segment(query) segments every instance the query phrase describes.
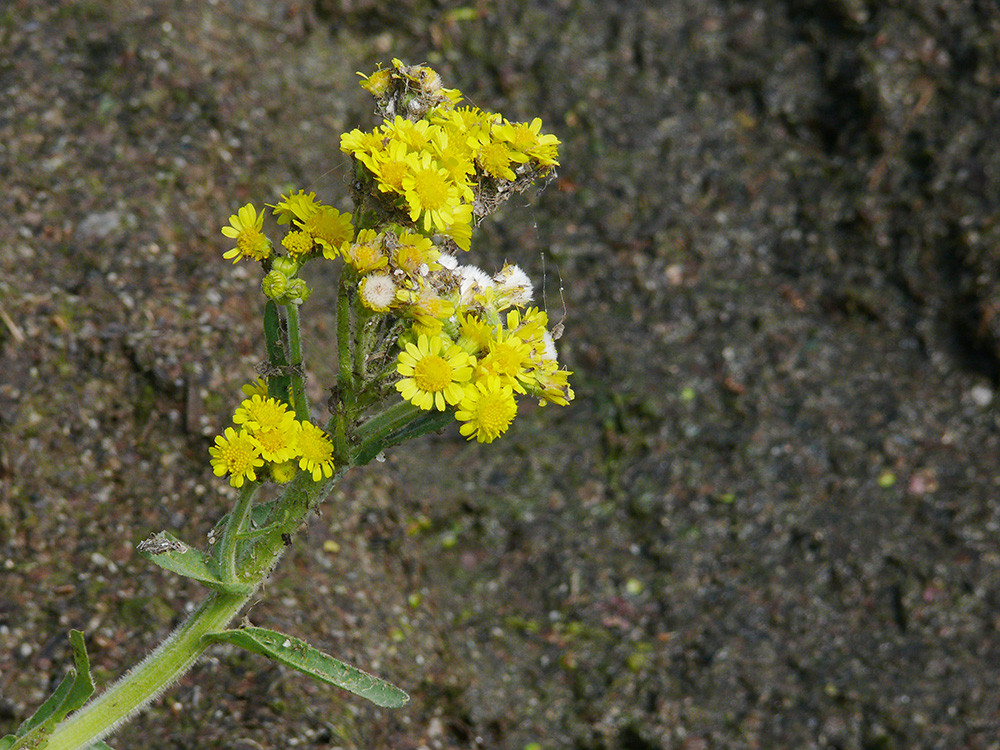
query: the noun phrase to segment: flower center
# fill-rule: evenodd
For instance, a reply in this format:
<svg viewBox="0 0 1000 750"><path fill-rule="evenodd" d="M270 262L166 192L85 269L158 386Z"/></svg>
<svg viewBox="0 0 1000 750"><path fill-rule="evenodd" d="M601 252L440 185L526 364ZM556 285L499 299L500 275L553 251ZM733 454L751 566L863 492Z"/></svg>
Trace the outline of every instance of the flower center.
<svg viewBox="0 0 1000 750"><path fill-rule="evenodd" d="M243 228L237 238L237 246L240 252L245 256L258 260L262 260L270 255L269 241L260 231L253 227Z"/></svg>
<svg viewBox="0 0 1000 750"><path fill-rule="evenodd" d="M446 204L448 196L447 182L444 176L435 169L423 169L414 174L414 190L424 208L432 211L440 208Z"/></svg>
<svg viewBox="0 0 1000 750"><path fill-rule="evenodd" d="M300 437L299 448L303 457L311 461L321 462L330 459L330 447L328 442L320 436L313 433L308 433Z"/></svg>
<svg viewBox="0 0 1000 750"><path fill-rule="evenodd" d="M500 344L494 348L491 359L494 366L494 370L499 374L515 377L520 372L522 358L516 349L506 344Z"/></svg>
<svg viewBox="0 0 1000 750"><path fill-rule="evenodd" d="M480 401L477 416L480 429L486 434L495 436L505 431L516 414L516 401L499 393L485 395Z"/></svg>
<svg viewBox="0 0 1000 750"><path fill-rule="evenodd" d="M535 134L528 125L521 124L514 127L513 131L512 144L514 148L521 151L525 151L536 143L537 139Z"/></svg>
<svg viewBox="0 0 1000 750"><path fill-rule="evenodd" d="M282 241L282 245L287 249L290 257L296 259L310 251L314 245L313 238L308 234L301 231L293 231L288 233Z"/></svg>
<svg viewBox="0 0 1000 750"><path fill-rule="evenodd" d="M402 183L403 178L407 171L407 166L404 162L397 160L390 160L382 163L380 173L381 181L388 186L397 192L403 192Z"/></svg>
<svg viewBox="0 0 1000 750"><path fill-rule="evenodd" d="M223 455L230 472L235 475L239 475L245 473L247 469L252 467L255 456L255 452L250 444L241 441L234 443L230 443L225 450Z"/></svg>
<svg viewBox="0 0 1000 750"><path fill-rule="evenodd" d="M439 355L429 355L424 357L415 365L413 378L418 387L424 392L436 392L444 390L452 381L453 370L449 362Z"/></svg>
<svg viewBox="0 0 1000 750"><path fill-rule="evenodd" d="M485 170L494 177L503 177L510 167L510 153L508 147L500 143L495 143L482 146L479 155L479 160Z"/></svg>

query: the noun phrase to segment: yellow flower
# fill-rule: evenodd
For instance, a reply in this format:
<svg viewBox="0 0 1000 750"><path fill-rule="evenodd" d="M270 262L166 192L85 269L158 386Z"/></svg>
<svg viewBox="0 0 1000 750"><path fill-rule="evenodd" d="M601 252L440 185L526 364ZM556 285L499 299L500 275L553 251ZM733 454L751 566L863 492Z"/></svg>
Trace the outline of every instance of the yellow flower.
<svg viewBox="0 0 1000 750"><path fill-rule="evenodd" d="M452 181L459 190L462 201L472 202L475 196L470 177L475 173L474 154L463 134L449 134L447 128L443 128L439 137L430 144L430 149L437 163L447 171Z"/></svg>
<svg viewBox="0 0 1000 750"><path fill-rule="evenodd" d="M263 221L263 212L258 216L254 206L249 203L239 209L237 214L231 215L229 219L231 226L223 227L221 231L225 236L236 240L236 247L229 250L222 256L226 259L233 259L234 264L244 258L251 258L257 260L263 260L270 256L272 251L271 243L261 232Z"/></svg>
<svg viewBox="0 0 1000 750"><path fill-rule="evenodd" d="M416 222L421 221L425 232L448 230L456 221L454 213L460 204L459 192L448 172L439 166L432 158L431 154L425 152L419 157L412 155L409 161L410 170L402 179L402 187L409 209L410 220Z"/></svg>
<svg viewBox="0 0 1000 750"><path fill-rule="evenodd" d="M509 143L511 148L532 158L542 166L557 166L558 146L560 142L556 136L549 134L539 134L542 119L535 117L530 124L522 123L513 124L505 121L492 131L494 138Z"/></svg>
<svg viewBox="0 0 1000 750"><path fill-rule="evenodd" d="M442 133L440 126L431 124L425 120L412 121L397 115L391 125L382 128L388 137L406 144L409 151L418 152L428 149L432 142L441 137Z"/></svg>
<svg viewBox="0 0 1000 750"><path fill-rule="evenodd" d="M328 478L332 475L334 466L333 455L333 445L326 433L320 428L309 422L301 422L298 437L299 467L303 470L311 473L314 482L319 481L324 476Z"/></svg>
<svg viewBox="0 0 1000 750"><path fill-rule="evenodd" d="M268 393L268 388L266 380L259 376L253 383L245 384L241 388L242 393L248 397L258 395L262 397L266 397Z"/></svg>
<svg viewBox="0 0 1000 750"><path fill-rule="evenodd" d="M512 181L516 180L517 176L511 167L512 162L524 163L529 161L529 157L511 149L509 145L501 141L491 140L481 145L476 157L477 162L487 174L495 178Z"/></svg>
<svg viewBox="0 0 1000 750"><path fill-rule="evenodd" d="M558 369L554 361L548 360L536 373L536 386L533 390L534 395L540 395L539 405L543 406L550 401L558 405L565 406L574 399L575 393L568 383L568 379L572 372L564 369Z"/></svg>
<svg viewBox="0 0 1000 750"><path fill-rule="evenodd" d="M429 120L441 125L449 135L449 138L463 136L476 135L482 130L488 130L495 123L499 122L502 117L498 114L485 112L475 107L461 107L448 110L436 110L429 114Z"/></svg>
<svg viewBox="0 0 1000 750"><path fill-rule="evenodd" d="M452 217L454 222L447 230L442 233L450 237L455 243L458 248L466 251L470 251L471 243L473 212L473 208L471 204L466 203L460 205L452 211Z"/></svg>
<svg viewBox="0 0 1000 750"><path fill-rule="evenodd" d="M487 321L468 313L460 316L460 324L459 329L460 337L457 343L472 355L477 355L481 352L488 349L495 336L495 327Z"/></svg>
<svg viewBox="0 0 1000 750"><path fill-rule="evenodd" d="M268 462L281 463L291 460L299 455L298 440L301 424L293 419L281 427L264 429L259 427L252 430L253 436L257 441L262 458Z"/></svg>
<svg viewBox="0 0 1000 750"><path fill-rule="evenodd" d="M460 426L460 433L470 440L474 437L480 442L490 443L506 431L517 414L517 405L510 387L501 383L497 377L487 377L467 386L455 415L457 420L465 423Z"/></svg>
<svg viewBox="0 0 1000 750"><path fill-rule="evenodd" d="M489 351L478 363L480 373L497 377L501 382L522 394L526 392L523 384L533 384L534 376L532 372L531 347L516 336L503 330L489 345Z"/></svg>
<svg viewBox="0 0 1000 750"><path fill-rule="evenodd" d="M286 249L290 258L297 261L310 252L316 244L315 240L311 234L298 230L294 230L287 233L282 240L282 244Z"/></svg>
<svg viewBox="0 0 1000 750"><path fill-rule="evenodd" d="M441 267L435 262L440 256L440 251L429 238L422 235L403 231L399 234L392 252L392 258L393 265L411 276L419 276L424 275L430 270L435 270Z"/></svg>
<svg viewBox="0 0 1000 750"><path fill-rule="evenodd" d="M361 87L376 97L382 97L388 92L393 75L393 71L389 69L377 69L371 76L367 76L359 72L357 74L363 79L360 83Z"/></svg>
<svg viewBox="0 0 1000 750"><path fill-rule="evenodd" d="M351 154L361 159L362 155L368 158L385 150L386 135L379 129L367 132L355 129L341 135L340 148L344 153Z"/></svg>
<svg viewBox="0 0 1000 750"><path fill-rule="evenodd" d="M463 396L463 384L471 378L474 361L467 353L442 336L421 334L416 344L409 342L398 357L397 372L404 377L395 386L405 400L424 410L434 408L443 412L447 405L456 405Z"/></svg>
<svg viewBox="0 0 1000 750"><path fill-rule="evenodd" d="M352 215L348 213L342 213L334 207L324 206L318 211L299 223L301 230L312 236L322 249L324 257L333 260L341 250L353 237Z"/></svg>
<svg viewBox="0 0 1000 750"><path fill-rule="evenodd" d="M380 192L403 193L403 180L410 170L410 165L407 157L409 153L405 144L399 141L390 141L384 151L370 155L360 154L355 154L375 176Z"/></svg>
<svg viewBox="0 0 1000 750"><path fill-rule="evenodd" d="M233 416L233 422L238 425L243 425L248 429L261 429L284 428L294 420L294 415L283 402L262 395L254 395L248 399L244 400Z"/></svg>
<svg viewBox="0 0 1000 750"><path fill-rule="evenodd" d="M414 303L411 312L420 320L430 319L442 322L452 317L455 312L454 302L439 295L430 285L422 285L420 293Z"/></svg>
<svg viewBox="0 0 1000 750"><path fill-rule="evenodd" d="M264 462L260 455L259 444L246 430L241 429L238 434L231 426L224 431L224 435L216 436L215 445L209 448L212 468L217 477L230 473L230 485L240 488L246 480L256 481L256 469L263 466Z"/></svg>
<svg viewBox="0 0 1000 750"><path fill-rule="evenodd" d="M366 273L386 267L389 261L382 249L382 235L376 234L374 229L362 229L354 240L344 251L344 262L359 273Z"/></svg>
<svg viewBox="0 0 1000 750"><path fill-rule="evenodd" d="M360 274L364 274L384 267L388 264L388 259L382 249L381 237L372 229L362 229L353 243L346 247L343 252L344 261Z"/></svg>
<svg viewBox="0 0 1000 750"><path fill-rule="evenodd" d="M523 311L516 308L507 312L506 329L530 345L534 356L540 356L546 346L544 339L548 322L547 313L534 306Z"/></svg>
<svg viewBox="0 0 1000 750"><path fill-rule="evenodd" d="M300 189L298 193L290 194L287 198L283 195L278 203L272 206L274 210L279 225L288 224L293 218L299 221L304 221L317 212L322 208L322 204L317 200L314 192L307 193Z"/></svg>

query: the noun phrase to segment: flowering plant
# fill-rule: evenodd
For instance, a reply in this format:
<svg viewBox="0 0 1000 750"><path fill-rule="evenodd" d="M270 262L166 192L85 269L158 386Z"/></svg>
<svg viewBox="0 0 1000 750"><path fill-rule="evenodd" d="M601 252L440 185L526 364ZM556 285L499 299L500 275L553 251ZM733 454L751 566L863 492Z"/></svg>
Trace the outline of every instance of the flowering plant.
<svg viewBox="0 0 1000 750"><path fill-rule="evenodd" d="M554 342L562 327L549 328L546 312L532 306L532 282L518 266L507 264L493 276L459 258L471 245L473 225L514 194L553 174L559 140L541 132L541 122L511 123L499 115L460 105L461 92L445 88L432 68L393 61L392 66L362 77L361 85L375 97L382 124L370 132L354 130L341 136L340 149L353 158L352 213L344 213L300 189L269 207L285 233L277 248L264 232L265 212L247 203L221 231L236 244L222 257L261 265L266 356L256 381L243 387L245 397L209 450L212 469L237 489L235 505L212 530L204 552L164 531L149 537L136 548L148 561L203 584L210 592L194 612L143 661L95 699L82 632L70 631L74 666L52 696L12 734L0 739L0 750L107 748L102 739L183 675L209 646L222 642L248 649L384 706L400 706L409 698L401 689L338 660L292 636L248 624L231 630L227 627L261 585L310 511L315 510L348 468L367 464L388 448L458 421L461 435L488 444L505 433L516 416L520 396L565 406L573 397L568 371L559 366ZM311 292L300 271L311 262L340 261L336 311L338 376L328 403L330 418L319 421L307 398L299 310ZM262 503L256 496L266 482L283 488L276 499Z"/></svg>

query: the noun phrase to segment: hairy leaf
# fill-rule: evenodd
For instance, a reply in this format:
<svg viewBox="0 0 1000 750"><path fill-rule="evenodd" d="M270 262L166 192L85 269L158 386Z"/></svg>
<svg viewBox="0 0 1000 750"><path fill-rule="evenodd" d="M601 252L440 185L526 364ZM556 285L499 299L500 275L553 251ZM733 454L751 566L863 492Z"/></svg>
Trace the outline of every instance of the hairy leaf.
<svg viewBox="0 0 1000 750"><path fill-rule="evenodd" d="M143 557L171 572L194 579L211 588L228 593L248 593L251 587L236 583L229 583L222 580L217 565L214 560L204 553L182 542L168 532L162 531L137 545L137 550Z"/></svg>
<svg viewBox="0 0 1000 750"><path fill-rule="evenodd" d="M275 660L324 682L343 688L380 706L395 708L401 706L409 700L409 696L402 690L380 678L338 660L301 640L269 629L254 627L239 628L210 634L205 637L215 642L226 642Z"/></svg>

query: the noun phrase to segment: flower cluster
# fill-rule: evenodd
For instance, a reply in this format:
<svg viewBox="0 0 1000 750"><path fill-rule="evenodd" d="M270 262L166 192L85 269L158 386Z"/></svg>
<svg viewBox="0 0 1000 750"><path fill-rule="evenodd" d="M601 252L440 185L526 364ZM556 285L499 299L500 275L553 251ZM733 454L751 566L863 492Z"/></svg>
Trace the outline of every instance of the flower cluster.
<svg viewBox="0 0 1000 750"><path fill-rule="evenodd" d="M473 218L485 216L512 194L526 189L535 179L549 175L557 162L558 139L553 135L540 133L541 121L536 118L530 123L511 123L498 114L485 112L475 107L456 107L462 96L457 90L442 89L438 74L426 66L407 66L393 59L393 70L379 70L361 84L375 95L385 119L381 126L368 133L355 129L341 136L341 150L355 157L360 184L373 184L382 198L381 210L392 221L407 223L428 235L441 234L460 249L469 250Z"/></svg>
<svg viewBox="0 0 1000 750"><path fill-rule="evenodd" d="M279 307L301 305L310 294L298 271L310 260L343 260L337 333L341 376L331 401L333 442L320 428L295 418L284 402L267 397L267 389L252 392L234 416L235 428L228 428L211 450L213 469L239 487L266 465L272 478L280 481L294 474L296 465L317 479L332 472L334 447L348 460L351 428L363 422L362 412L383 401L394 390L421 412L451 412L467 438L489 443L507 431L518 411L518 396L532 396L542 404L566 405L574 398L569 371L559 366L555 345L561 326L550 327L546 312L532 306L532 282L520 267L509 263L494 275L459 261L459 251L470 249L473 223L537 179L549 177L558 163L558 138L542 132L540 119L518 124L475 107L461 106L462 93L443 87L437 73L425 65L407 66L393 59L393 66L363 77L361 86L374 95L383 124L369 132L353 130L341 136L340 148L354 160L353 215L324 204L311 192L290 193L270 207L287 233L277 246L263 236L263 215L251 203L242 207L222 232L237 242L225 258L259 260L265 272L261 288ZM291 371L279 362L272 365L287 379ZM349 402L339 400L348 389L353 394ZM299 415L309 408L295 401Z"/></svg>
<svg viewBox="0 0 1000 750"><path fill-rule="evenodd" d="M245 390L249 395L232 416L235 427L227 427L223 434L216 437L214 446L209 449L213 470L218 477L229 474L231 486L240 487L247 481L257 481L257 470L267 465L272 479L281 483L289 482L298 469L311 473L314 482L333 474L333 445L324 431L310 422L297 420L285 403L266 396L266 384L260 383Z"/></svg>
<svg viewBox="0 0 1000 750"><path fill-rule="evenodd" d="M509 264L492 277L475 266L459 264L453 255L440 255L437 260L438 269L421 276L417 290L401 290L396 294L402 312L415 318L410 331L399 339L402 347L397 359L397 373L403 377L394 386L406 400L425 410L455 408L461 434L488 443L506 431L517 412L516 395L532 395L543 403L567 404L575 396L568 382L570 372L559 367L553 335L549 330L547 314L536 307L527 307L532 297L531 279L517 266ZM428 304L428 300L437 300L435 307Z"/></svg>

